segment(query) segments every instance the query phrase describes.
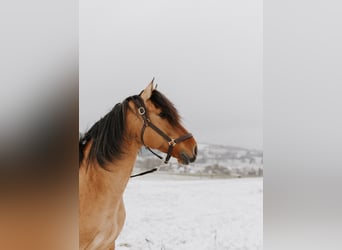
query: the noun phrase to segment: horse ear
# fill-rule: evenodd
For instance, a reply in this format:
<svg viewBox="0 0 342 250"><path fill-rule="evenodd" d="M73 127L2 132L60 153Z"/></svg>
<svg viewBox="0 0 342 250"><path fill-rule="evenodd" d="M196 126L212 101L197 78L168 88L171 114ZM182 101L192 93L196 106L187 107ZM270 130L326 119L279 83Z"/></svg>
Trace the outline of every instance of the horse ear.
<svg viewBox="0 0 342 250"><path fill-rule="evenodd" d="M146 100L150 99L150 98L152 94L153 89L154 91L153 81L154 83L154 77L152 80L144 90L142 91L141 96L144 101L148 101Z"/></svg>

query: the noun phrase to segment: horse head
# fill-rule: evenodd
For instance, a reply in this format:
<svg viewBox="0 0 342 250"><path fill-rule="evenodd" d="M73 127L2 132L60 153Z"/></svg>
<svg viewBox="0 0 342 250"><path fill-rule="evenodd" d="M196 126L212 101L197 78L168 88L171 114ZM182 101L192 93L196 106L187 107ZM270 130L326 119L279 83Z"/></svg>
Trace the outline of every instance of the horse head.
<svg viewBox="0 0 342 250"><path fill-rule="evenodd" d="M180 115L175 107L169 99L155 88L152 80L151 82L139 95L131 97L130 108L133 112L134 115L127 120L127 123L135 137L140 143L148 148L156 149L167 154L165 162L167 162L171 156L175 157L180 164L188 164L195 161L197 154L197 145L195 140L193 137L181 123Z"/></svg>

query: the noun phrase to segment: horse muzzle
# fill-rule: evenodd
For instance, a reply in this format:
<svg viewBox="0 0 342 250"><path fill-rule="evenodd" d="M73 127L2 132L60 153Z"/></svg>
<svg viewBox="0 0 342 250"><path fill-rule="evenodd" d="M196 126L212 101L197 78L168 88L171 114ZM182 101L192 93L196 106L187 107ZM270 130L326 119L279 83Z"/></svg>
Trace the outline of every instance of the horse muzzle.
<svg viewBox="0 0 342 250"><path fill-rule="evenodd" d="M185 165L189 165L187 164L194 162L196 160L197 156L197 146L195 146L193 150L193 154L194 155L190 156L186 153L184 151L180 153L179 162Z"/></svg>

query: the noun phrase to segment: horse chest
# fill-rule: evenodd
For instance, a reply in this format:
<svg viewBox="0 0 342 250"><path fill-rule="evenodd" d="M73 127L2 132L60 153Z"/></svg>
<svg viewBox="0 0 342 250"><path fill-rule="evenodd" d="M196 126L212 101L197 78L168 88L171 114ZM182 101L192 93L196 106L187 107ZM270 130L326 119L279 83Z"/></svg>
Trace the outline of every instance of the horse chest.
<svg viewBox="0 0 342 250"><path fill-rule="evenodd" d="M82 228L89 228L80 235L80 249L85 250L104 250L113 249L115 241L122 229L125 219L125 211L124 204L121 198L115 209L103 209L95 212L97 218L91 221L93 222Z"/></svg>

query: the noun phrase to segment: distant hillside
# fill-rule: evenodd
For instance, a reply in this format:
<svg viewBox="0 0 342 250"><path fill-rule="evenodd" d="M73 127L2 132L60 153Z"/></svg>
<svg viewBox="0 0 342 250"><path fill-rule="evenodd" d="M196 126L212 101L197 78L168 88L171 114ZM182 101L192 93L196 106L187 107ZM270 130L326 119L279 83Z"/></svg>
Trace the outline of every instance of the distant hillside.
<svg viewBox="0 0 342 250"><path fill-rule="evenodd" d="M178 164L177 160L173 159L167 164L163 164L158 158L154 156L147 150L143 149L139 155L136 163L134 172L144 171L145 170L150 169L156 166L162 166L159 170L173 174L192 175L219 176L234 177L263 176L263 152L260 150L254 150L237 147L207 144L198 144L198 156L196 162L186 166Z"/></svg>

